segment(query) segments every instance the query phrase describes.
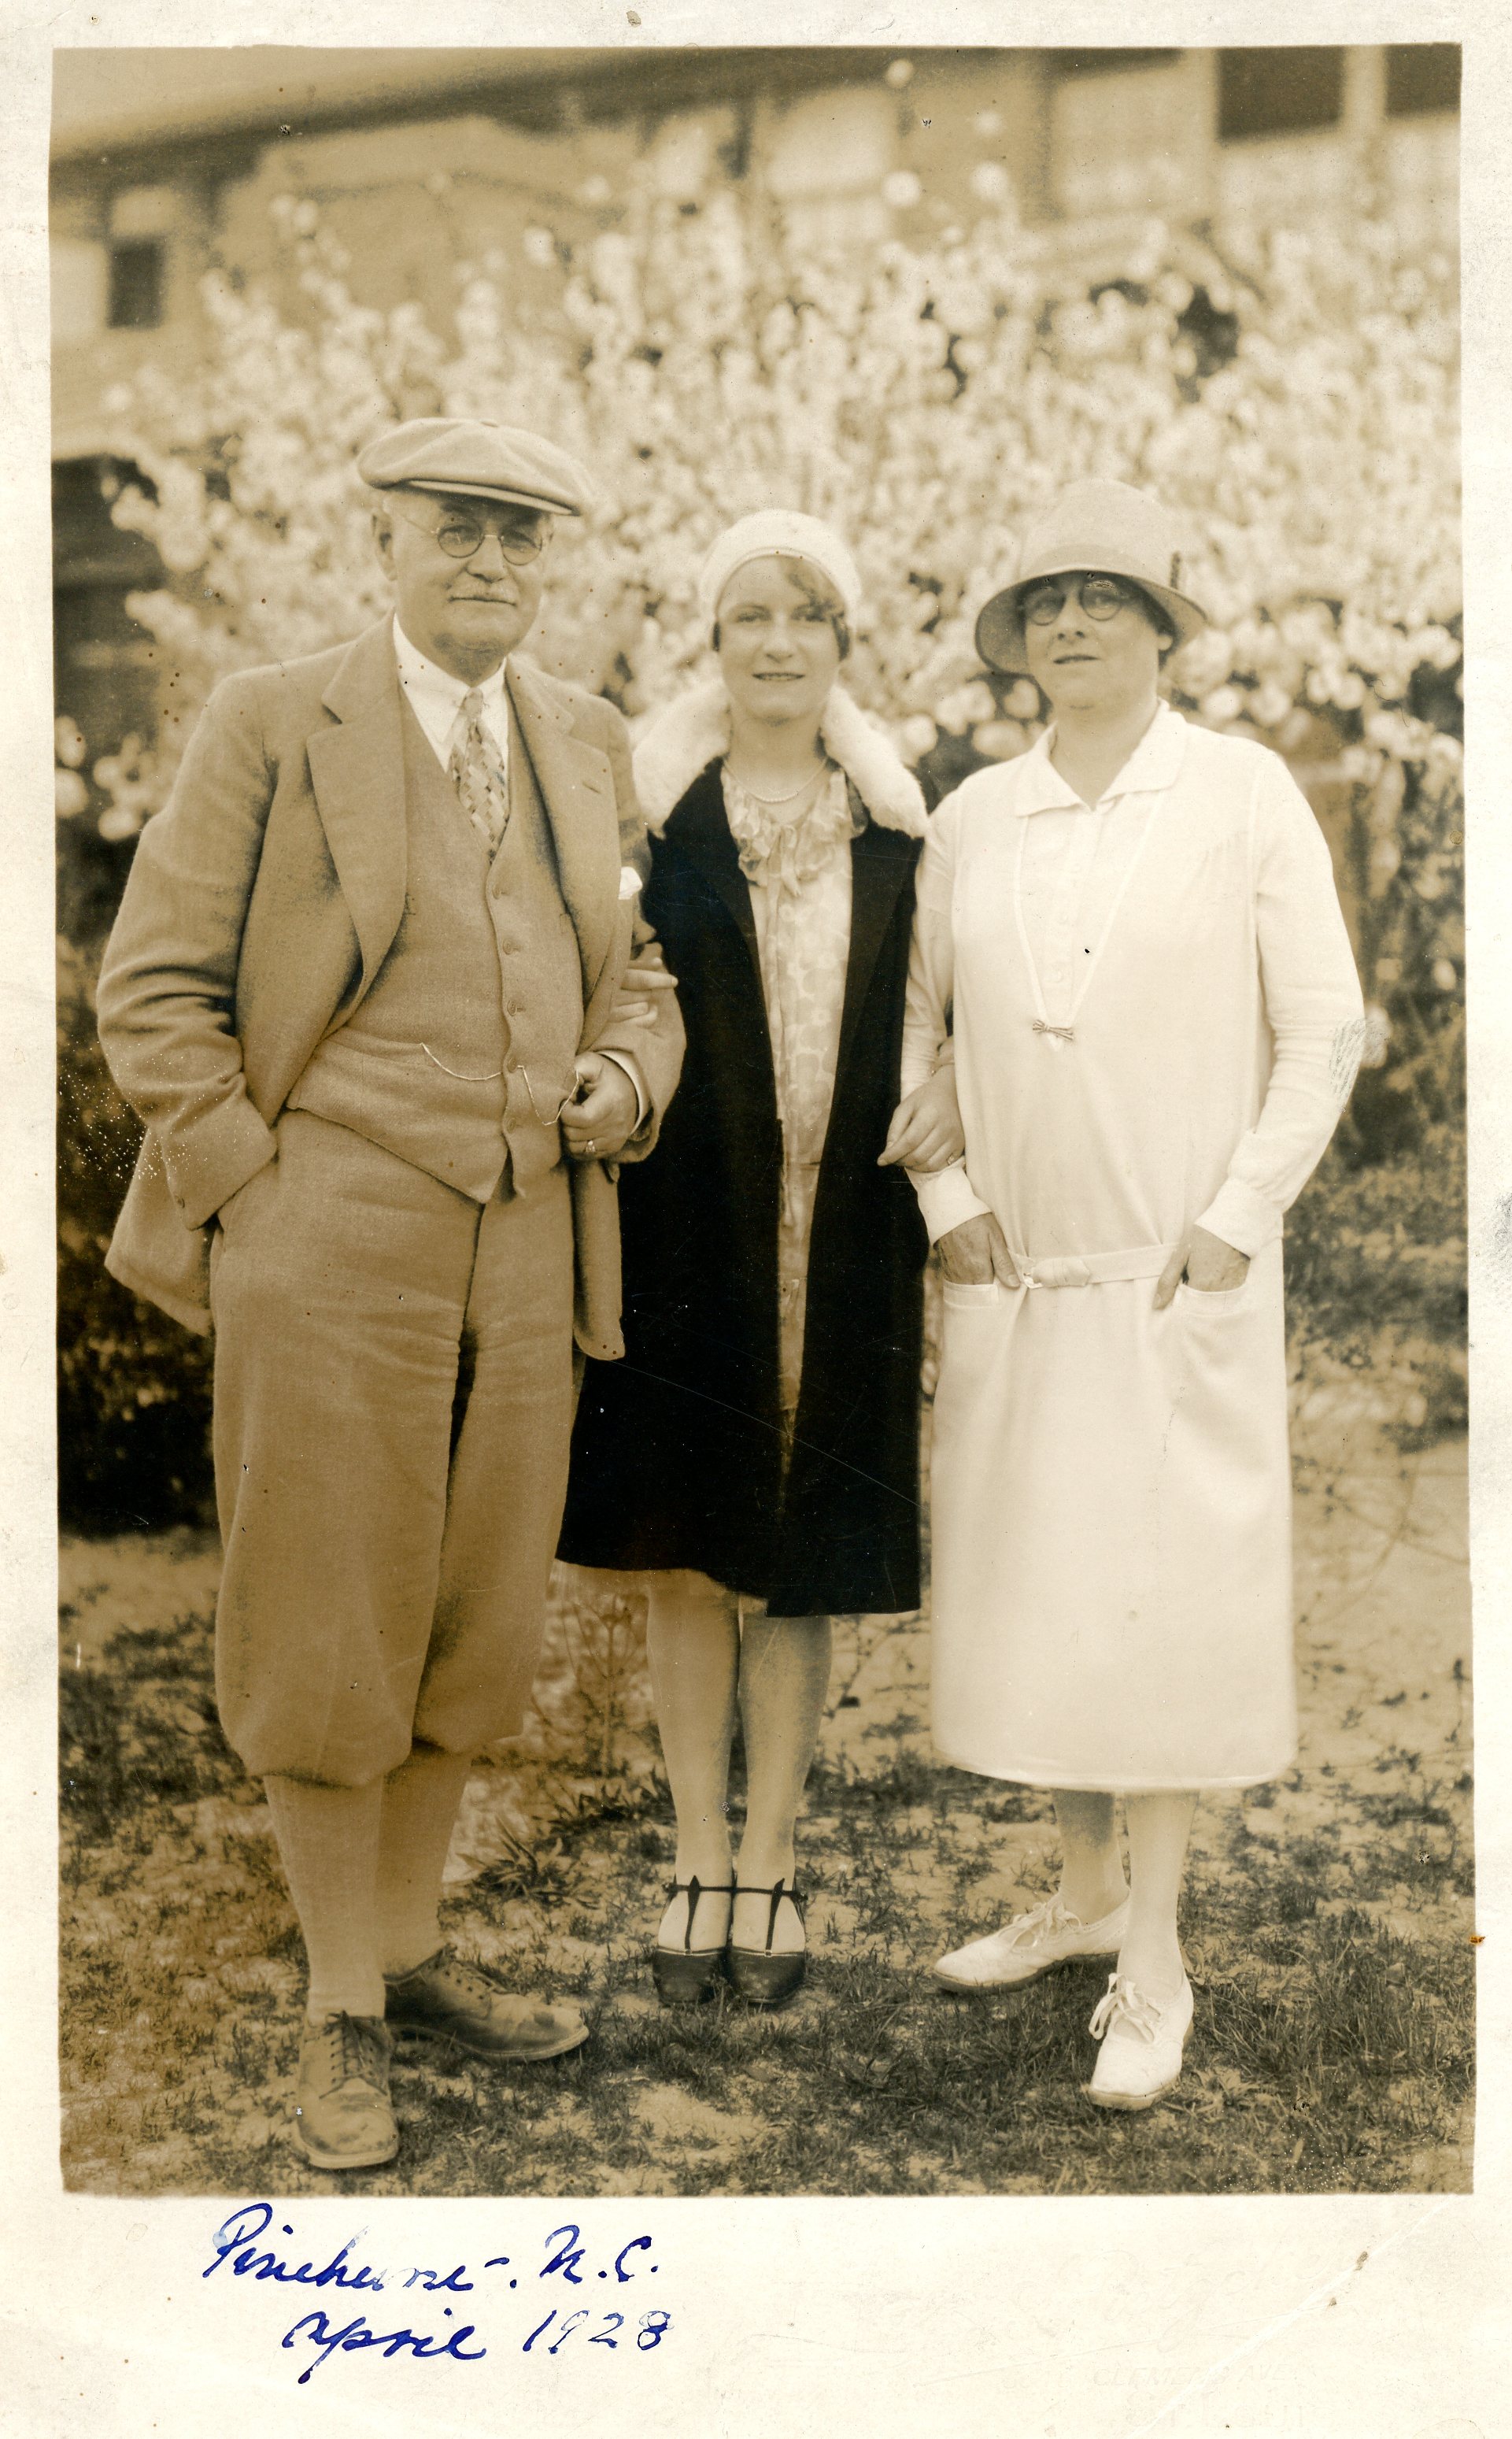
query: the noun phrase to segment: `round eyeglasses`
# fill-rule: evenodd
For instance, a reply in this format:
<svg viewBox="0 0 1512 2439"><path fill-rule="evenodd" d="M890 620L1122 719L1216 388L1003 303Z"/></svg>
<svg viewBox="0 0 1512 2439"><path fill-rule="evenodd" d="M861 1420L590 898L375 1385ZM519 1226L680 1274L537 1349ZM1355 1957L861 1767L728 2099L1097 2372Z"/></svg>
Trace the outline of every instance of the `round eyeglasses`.
<svg viewBox="0 0 1512 2439"><path fill-rule="evenodd" d="M1112 578L1095 575L1045 583L1029 592L1023 602L1023 614L1027 621L1038 626L1050 626L1060 613L1063 601L1074 589L1087 616L1097 622L1107 621L1136 599L1132 591Z"/></svg>
<svg viewBox="0 0 1512 2439"><path fill-rule="evenodd" d="M498 541L503 559L511 565L525 567L543 553L550 531L543 518L534 528L489 526L480 519L454 510L445 511L436 525L396 507L391 511L436 541L447 555L461 561L474 556L491 531Z"/></svg>

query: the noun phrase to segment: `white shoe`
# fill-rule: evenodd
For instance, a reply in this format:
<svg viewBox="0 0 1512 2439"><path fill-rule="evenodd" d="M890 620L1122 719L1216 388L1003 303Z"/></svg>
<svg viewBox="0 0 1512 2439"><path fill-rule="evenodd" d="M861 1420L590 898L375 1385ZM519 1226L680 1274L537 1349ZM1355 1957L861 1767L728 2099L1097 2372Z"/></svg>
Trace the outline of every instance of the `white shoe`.
<svg viewBox="0 0 1512 2439"><path fill-rule="evenodd" d="M998 1930L942 1957L934 1967L934 1978L952 1988L971 1989L1022 1986L1070 1962L1116 1954L1127 1932L1128 1899L1098 1921L1086 1925L1066 1909L1057 1895Z"/></svg>
<svg viewBox="0 0 1512 2439"><path fill-rule="evenodd" d="M1144 2110L1174 2087L1182 2072L1184 2038L1193 2020L1191 1985L1183 1978L1180 1991L1161 2005L1115 1971L1090 2022L1089 2032L1103 2044L1086 2094L1099 2106L1126 2110Z"/></svg>

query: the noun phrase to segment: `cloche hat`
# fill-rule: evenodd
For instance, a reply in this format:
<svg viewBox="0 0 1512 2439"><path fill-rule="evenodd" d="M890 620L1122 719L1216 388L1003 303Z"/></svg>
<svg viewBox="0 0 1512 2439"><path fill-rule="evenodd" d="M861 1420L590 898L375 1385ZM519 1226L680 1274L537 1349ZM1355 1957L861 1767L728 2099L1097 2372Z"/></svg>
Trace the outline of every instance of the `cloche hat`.
<svg viewBox="0 0 1512 2439"><path fill-rule="evenodd" d="M748 515L718 536L701 568L698 583L699 602L709 622L714 621L725 587L739 568L759 558L773 556L804 559L819 569L833 586L847 620L854 621L861 600L861 579L853 558L842 536L827 522L798 511L773 508Z"/></svg>
<svg viewBox="0 0 1512 2439"><path fill-rule="evenodd" d="M527 431L482 418L424 418L412 419L377 435L359 454L356 470L365 483L380 490L401 488L490 499L563 516L580 516L593 503L590 478L575 458L551 441Z"/></svg>
<svg viewBox="0 0 1512 2439"><path fill-rule="evenodd" d="M1183 645L1207 622L1205 611L1182 588L1184 563L1179 529L1170 512L1153 495L1115 480L1087 479L1069 486L1023 538L1015 579L993 594L979 613L975 629L976 650L986 664L1014 675L1027 673L1021 603L1024 592L1041 579L1078 572L1112 574L1139 584L1168 620L1177 647Z"/></svg>

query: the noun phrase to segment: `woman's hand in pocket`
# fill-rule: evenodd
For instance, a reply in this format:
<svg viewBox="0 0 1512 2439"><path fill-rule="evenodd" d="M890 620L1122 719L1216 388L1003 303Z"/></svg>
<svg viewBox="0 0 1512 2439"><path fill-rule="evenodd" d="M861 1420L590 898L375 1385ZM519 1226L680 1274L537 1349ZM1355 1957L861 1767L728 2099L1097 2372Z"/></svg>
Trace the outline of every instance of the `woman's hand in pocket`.
<svg viewBox="0 0 1512 2439"><path fill-rule="evenodd" d="M950 1231L937 1241L945 1280L952 1285L988 1284L994 1280L1013 1291L1022 1285L1000 1224L993 1214L979 1214Z"/></svg>
<svg viewBox="0 0 1512 2439"><path fill-rule="evenodd" d="M1153 1308L1158 1311L1169 1305L1183 1277L1197 1292L1220 1292L1241 1287L1247 1276L1251 1258L1201 1226L1194 1226L1168 1260L1157 1283Z"/></svg>
<svg viewBox="0 0 1512 2439"><path fill-rule="evenodd" d="M952 1065L947 1061L930 1079L916 1088L895 1109L883 1151L879 1157L879 1166L899 1165L917 1171L934 1172L964 1157L965 1141Z"/></svg>

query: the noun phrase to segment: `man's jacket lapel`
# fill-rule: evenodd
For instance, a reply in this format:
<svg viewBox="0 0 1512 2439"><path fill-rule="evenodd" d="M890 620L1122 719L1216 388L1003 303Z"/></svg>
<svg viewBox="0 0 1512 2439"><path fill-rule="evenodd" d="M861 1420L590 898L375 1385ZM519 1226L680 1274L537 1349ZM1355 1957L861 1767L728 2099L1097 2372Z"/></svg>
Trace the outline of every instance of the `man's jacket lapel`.
<svg viewBox="0 0 1512 2439"><path fill-rule="evenodd" d="M407 872L407 848L401 700L390 622L387 618L356 638L322 698L338 724L322 728L309 738L307 749L311 781L323 828L362 953L362 973L357 999L365 993L388 952L403 915Z"/></svg>
<svg viewBox="0 0 1512 2439"><path fill-rule="evenodd" d="M529 664L510 660L507 670L507 688L553 834L562 897L577 932L580 954L585 1006L593 1001L614 944L620 875L619 835L612 769L607 755L575 734L571 706L556 701Z"/></svg>

